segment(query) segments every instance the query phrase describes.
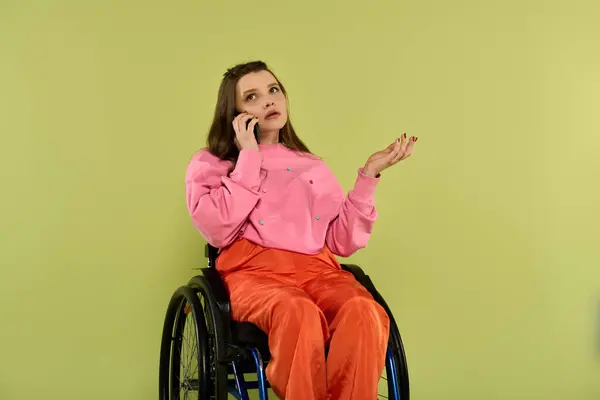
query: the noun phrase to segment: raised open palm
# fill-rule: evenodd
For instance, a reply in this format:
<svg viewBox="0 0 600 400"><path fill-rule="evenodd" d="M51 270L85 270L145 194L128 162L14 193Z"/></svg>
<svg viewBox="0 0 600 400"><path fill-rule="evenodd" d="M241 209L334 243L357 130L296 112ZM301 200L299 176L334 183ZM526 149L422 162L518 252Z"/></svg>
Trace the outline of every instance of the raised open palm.
<svg viewBox="0 0 600 400"><path fill-rule="evenodd" d="M374 177L378 175L384 170L411 156L413 151L414 145L418 138L413 136L407 139L406 133L401 136L403 137L397 139L384 149L376 152L370 156L365 164L363 171L366 174Z"/></svg>

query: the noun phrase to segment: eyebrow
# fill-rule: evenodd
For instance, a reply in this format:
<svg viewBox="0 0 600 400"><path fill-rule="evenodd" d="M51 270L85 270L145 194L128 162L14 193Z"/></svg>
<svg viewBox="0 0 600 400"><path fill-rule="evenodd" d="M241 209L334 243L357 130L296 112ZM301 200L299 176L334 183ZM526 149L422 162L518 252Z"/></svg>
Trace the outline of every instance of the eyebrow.
<svg viewBox="0 0 600 400"><path fill-rule="evenodd" d="M254 88L246 90L242 93L242 97L243 97L250 93L258 91L258 89ZM268 85L268 89L269 88L276 86L280 86L279 85L277 82L273 82Z"/></svg>

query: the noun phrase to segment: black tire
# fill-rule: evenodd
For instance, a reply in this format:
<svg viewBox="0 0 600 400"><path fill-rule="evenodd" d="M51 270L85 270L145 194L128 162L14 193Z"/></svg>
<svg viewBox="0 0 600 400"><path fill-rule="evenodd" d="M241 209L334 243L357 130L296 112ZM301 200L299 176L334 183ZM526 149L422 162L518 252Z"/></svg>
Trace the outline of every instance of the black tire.
<svg viewBox="0 0 600 400"><path fill-rule="evenodd" d="M211 398L210 365L209 338L204 311L201 303L195 291L187 286L182 286L173 294L167 309L163 330L160 355L159 376L159 400L199 399L206 399ZM183 366L181 357L185 345L192 346L192 353L186 359L187 364ZM189 310L185 307L189 304ZM185 338L192 335L192 338Z"/></svg>

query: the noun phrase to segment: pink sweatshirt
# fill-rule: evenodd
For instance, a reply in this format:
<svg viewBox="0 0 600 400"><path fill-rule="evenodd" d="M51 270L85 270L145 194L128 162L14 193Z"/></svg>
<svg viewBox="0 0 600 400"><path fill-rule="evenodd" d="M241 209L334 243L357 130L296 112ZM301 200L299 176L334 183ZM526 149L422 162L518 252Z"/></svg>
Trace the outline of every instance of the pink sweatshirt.
<svg viewBox="0 0 600 400"><path fill-rule="evenodd" d="M317 254L326 244L335 255L346 257L366 246L377 214L374 204L374 194L378 179L365 176L360 168L353 188L346 197L335 176L323 161L313 155L293 151L280 144L259 145L259 150L242 150L234 170L227 176L231 162L221 160L204 149L193 155L186 172L186 184L187 206L195 227L212 246L222 249L234 242L238 238L243 238L265 247L281 249L307 254Z"/></svg>

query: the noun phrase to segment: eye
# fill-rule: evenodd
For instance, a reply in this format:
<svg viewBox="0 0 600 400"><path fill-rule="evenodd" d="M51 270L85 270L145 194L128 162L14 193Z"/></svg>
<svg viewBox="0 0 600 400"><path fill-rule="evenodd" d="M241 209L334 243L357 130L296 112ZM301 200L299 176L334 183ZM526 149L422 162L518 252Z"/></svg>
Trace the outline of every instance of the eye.
<svg viewBox="0 0 600 400"><path fill-rule="evenodd" d="M271 93L275 93L279 92L279 87L275 86L274 86L270 88L269 92Z"/></svg>
<svg viewBox="0 0 600 400"><path fill-rule="evenodd" d="M246 96L245 101L249 101L253 100L257 98L256 94L252 93L253 94L250 94Z"/></svg>

